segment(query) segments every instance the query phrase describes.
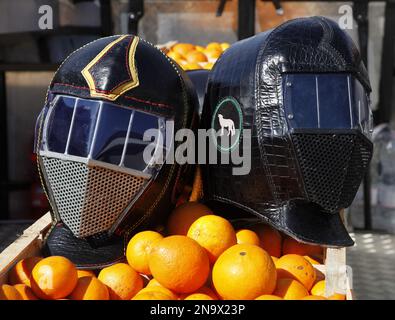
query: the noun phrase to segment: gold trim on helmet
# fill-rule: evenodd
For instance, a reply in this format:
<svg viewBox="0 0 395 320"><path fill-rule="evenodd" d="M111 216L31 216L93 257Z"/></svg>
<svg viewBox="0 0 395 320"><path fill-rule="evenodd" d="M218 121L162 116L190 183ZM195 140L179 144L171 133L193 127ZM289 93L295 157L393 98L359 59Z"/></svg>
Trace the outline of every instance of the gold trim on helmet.
<svg viewBox="0 0 395 320"><path fill-rule="evenodd" d="M138 37L134 37L129 49L128 56L129 69L131 74L131 79L108 93L101 92L96 88L94 80L89 70L112 48L118 43L128 37L128 35L120 37L106 46L81 72L88 84L90 89L90 95L93 97L104 98L113 101L123 94L129 90L138 86L139 84L139 80L137 70L135 64L135 54L139 39Z"/></svg>

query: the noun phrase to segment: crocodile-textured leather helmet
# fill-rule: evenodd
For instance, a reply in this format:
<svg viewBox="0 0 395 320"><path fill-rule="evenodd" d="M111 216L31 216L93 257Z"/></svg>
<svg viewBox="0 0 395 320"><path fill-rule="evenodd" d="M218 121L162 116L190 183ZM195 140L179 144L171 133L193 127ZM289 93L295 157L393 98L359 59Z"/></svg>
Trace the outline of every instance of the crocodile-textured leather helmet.
<svg viewBox="0 0 395 320"><path fill-rule="evenodd" d="M210 74L203 113L203 126L222 132L215 137L218 155L235 152L231 147L242 145L247 138L251 141L251 165L248 174L234 175L233 170L239 164L210 164L204 166L205 197L208 204L221 213L252 213L281 231L302 242L337 247L354 244L342 222L339 211L351 204L367 168L372 155L371 130L371 115L369 99L370 87L367 73L357 48L349 36L333 21L323 17L312 17L288 21L274 29L236 43L223 53ZM227 135L231 140L225 148L218 137Z"/></svg>

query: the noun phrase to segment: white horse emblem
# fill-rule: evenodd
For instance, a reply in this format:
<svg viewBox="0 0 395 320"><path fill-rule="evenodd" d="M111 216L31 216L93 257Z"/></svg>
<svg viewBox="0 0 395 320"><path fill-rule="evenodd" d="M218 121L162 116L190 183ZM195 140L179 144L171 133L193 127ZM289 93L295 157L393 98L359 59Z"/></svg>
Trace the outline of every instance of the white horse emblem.
<svg viewBox="0 0 395 320"><path fill-rule="evenodd" d="M229 119L225 119L222 114L218 114L219 123L221 127L221 132L220 136L223 136L224 134L224 129L226 128L228 131L228 137L229 135L234 136L235 134L235 128L233 120Z"/></svg>

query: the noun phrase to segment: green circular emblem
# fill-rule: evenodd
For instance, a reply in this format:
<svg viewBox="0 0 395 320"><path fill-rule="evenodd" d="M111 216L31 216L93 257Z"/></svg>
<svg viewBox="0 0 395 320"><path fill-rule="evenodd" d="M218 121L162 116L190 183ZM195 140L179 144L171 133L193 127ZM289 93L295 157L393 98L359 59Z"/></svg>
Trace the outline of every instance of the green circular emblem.
<svg viewBox="0 0 395 320"><path fill-rule="evenodd" d="M212 137L215 144L218 150L222 152L230 152L237 147L240 141L240 137L242 132L243 126L243 117L240 105L236 99L232 97L226 97L220 101L216 107L211 120L211 127L216 132L212 132Z"/></svg>

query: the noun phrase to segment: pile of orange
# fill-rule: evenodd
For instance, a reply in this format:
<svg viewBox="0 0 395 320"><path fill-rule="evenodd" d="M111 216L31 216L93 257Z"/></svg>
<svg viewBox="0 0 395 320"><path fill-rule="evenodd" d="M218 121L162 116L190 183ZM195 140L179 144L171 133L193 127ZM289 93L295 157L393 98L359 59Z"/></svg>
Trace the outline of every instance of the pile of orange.
<svg viewBox="0 0 395 320"><path fill-rule="evenodd" d="M172 46L168 52L167 51L167 56L171 58L181 66L184 70L188 70L203 69L211 70L213 66L216 61L225 50L229 48L229 43L225 43L211 42L205 47L197 45L186 43L178 43Z"/></svg>
<svg viewBox="0 0 395 320"><path fill-rule="evenodd" d="M104 268L97 273L90 271L78 270L67 258L55 256L46 258L34 257L21 260L14 266L9 275L9 284L0 286L0 300L70 299L75 300L207 300L228 299L245 300L249 299L264 300L300 299L309 300L325 300L325 279L312 265L322 263L322 247L303 244L281 234L276 230L264 224L260 224L245 228L235 229L231 222L224 218L215 214L205 205L195 202L187 202L177 207L169 218L166 229L162 234L155 231L143 231L134 235L127 246L125 263L120 263ZM345 299L344 295L336 294L328 299Z"/></svg>

